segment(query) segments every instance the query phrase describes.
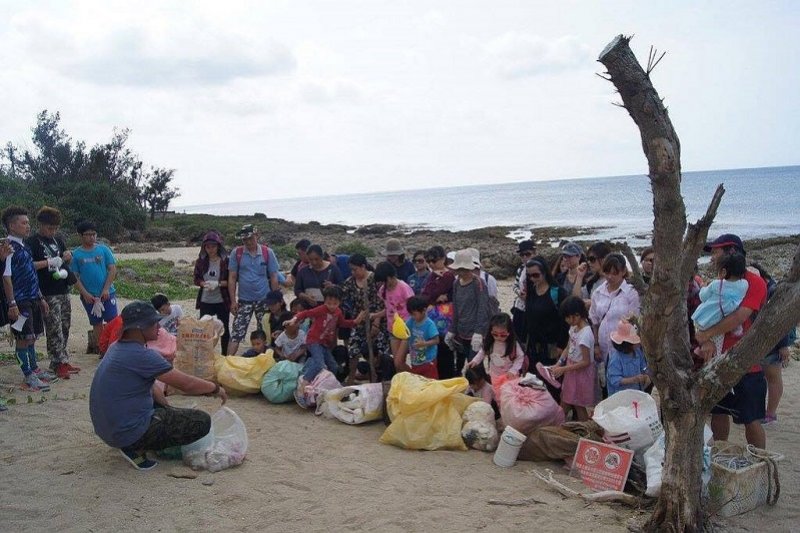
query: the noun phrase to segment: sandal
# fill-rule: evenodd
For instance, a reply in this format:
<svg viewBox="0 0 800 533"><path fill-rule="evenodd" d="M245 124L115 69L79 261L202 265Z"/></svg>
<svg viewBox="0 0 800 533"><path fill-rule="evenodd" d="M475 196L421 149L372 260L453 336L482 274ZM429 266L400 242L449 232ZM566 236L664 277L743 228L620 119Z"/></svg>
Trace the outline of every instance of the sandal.
<svg viewBox="0 0 800 533"><path fill-rule="evenodd" d="M541 362L537 362L535 366L537 373L548 383L552 386L557 389L561 389L561 383L554 377L550 371L550 367L545 367Z"/></svg>

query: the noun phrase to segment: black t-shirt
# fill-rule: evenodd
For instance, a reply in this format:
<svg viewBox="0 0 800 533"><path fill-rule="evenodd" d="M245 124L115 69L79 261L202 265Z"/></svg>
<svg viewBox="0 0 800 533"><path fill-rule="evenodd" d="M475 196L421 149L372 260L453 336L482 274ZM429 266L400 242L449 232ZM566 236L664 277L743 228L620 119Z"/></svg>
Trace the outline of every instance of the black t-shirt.
<svg viewBox="0 0 800 533"><path fill-rule="evenodd" d="M537 294L533 284L528 283L525 316L529 342L555 344L561 348L565 348L568 338L568 326L560 314L559 309L560 304L568 295L562 287L557 288L556 303L553 300L550 288L542 295Z"/></svg>
<svg viewBox="0 0 800 533"><path fill-rule="evenodd" d="M26 243L30 248L34 262L45 260L51 257L57 256L62 257L66 247L64 240L57 236L54 238L47 238L40 235L35 235L26 239ZM50 296L66 294L69 292L69 286L66 279L53 279L52 274L47 268L37 270L38 281L41 292L45 296ZM60 267L69 271L66 265Z"/></svg>

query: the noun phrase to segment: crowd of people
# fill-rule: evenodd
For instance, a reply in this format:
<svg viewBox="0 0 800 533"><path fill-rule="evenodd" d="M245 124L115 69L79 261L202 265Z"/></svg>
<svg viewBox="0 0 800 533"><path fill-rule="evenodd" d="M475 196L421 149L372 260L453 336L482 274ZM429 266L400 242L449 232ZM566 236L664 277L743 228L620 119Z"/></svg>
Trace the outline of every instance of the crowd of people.
<svg viewBox="0 0 800 533"><path fill-rule="evenodd" d="M574 242L565 243L553 258L540 253L534 240L519 241L516 251L521 261L513 282L514 301L507 313L499 307L497 280L482 268L479 249L469 248L447 252L440 246L408 253L398 239L387 239L381 261L372 266L362 254L333 255L305 238L296 244L298 259L288 273L282 272L274 250L260 242L257 227L247 224L236 234L240 242L228 251L219 231L206 232L194 268L194 282L199 288L195 305L200 315L215 315L223 324L222 355L236 355L247 336L251 346L241 354L249 358L272 348L275 358L304 363L301 381L309 384L326 368L348 384L375 376L388 381L396 372L408 371L436 380L466 375L473 394L492 403L492 379L537 373L567 414L586 421L599 400L624 389L651 390L652 384L637 327L641 296L629 281L631 275L626 258L602 241L585 248ZM146 345L157 339L161 330L175 334L183 312L163 295L154 295L151 302L134 302L118 313L115 287L116 263L112 250L97 241L97 227L87 220L77 225L81 245L70 251L57 233L62 217L58 210L45 206L36 213L37 230L33 235L27 210L12 205L2 212L2 223L9 237L0 244L3 278L2 323L11 323L17 357L27 390L47 391L55 379L68 379L80 369L72 365L67 347L71 319L70 294L74 285L104 354L94 378L89 402L96 433L139 469L153 467L142 451L189 443L208 432L208 415L169 407L161 382L192 394L215 394L225 400L227 394L219 385L181 373ZM707 244L717 276L708 286L696 275L687 288L690 334L698 366L727 352L744 334L776 284L758 265L748 268L742 239L728 233ZM789 335L760 364L755 366L714 409L711 424L716 439L727 439L730 421L744 426L747 442L763 448L766 440L762 424L774 422L782 388L780 367L787 362ZM651 247L639 256L643 282L649 283L658 259ZM50 369L39 368L34 343L45 333ZM247 335L255 316L255 330Z"/></svg>

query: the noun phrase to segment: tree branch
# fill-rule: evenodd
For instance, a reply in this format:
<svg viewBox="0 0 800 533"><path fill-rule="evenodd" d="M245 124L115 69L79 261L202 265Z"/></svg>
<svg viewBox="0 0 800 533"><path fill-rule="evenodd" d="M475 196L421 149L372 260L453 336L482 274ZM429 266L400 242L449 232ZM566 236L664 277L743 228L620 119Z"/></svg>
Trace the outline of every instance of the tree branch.
<svg viewBox="0 0 800 533"><path fill-rule="evenodd" d="M688 229L683 242L682 253L683 261L681 267L681 279L688 283L692 276L699 256L706 243L708 232L716 216L720 204L725 191L723 184L719 184L710 202L706 212L696 223L688 225Z"/></svg>
<svg viewBox="0 0 800 533"><path fill-rule="evenodd" d="M648 287L643 278L641 270L639 266L638 260L633 251L626 241L621 243L617 243L617 246L622 254L626 257L631 267L631 275L629 281L640 296L643 297L647 291Z"/></svg>

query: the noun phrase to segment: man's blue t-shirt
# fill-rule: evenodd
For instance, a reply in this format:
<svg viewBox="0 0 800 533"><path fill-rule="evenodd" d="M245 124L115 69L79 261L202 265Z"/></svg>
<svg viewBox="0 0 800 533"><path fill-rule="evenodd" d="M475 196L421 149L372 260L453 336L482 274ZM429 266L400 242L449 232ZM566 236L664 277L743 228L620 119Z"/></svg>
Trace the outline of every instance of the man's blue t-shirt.
<svg viewBox="0 0 800 533"><path fill-rule="evenodd" d="M277 273L279 269L277 258L270 247L268 254L268 262L265 263L260 244L254 255L244 247L241 259L241 265L237 260L236 248L229 256L229 271L238 273L238 299L242 301L255 302L265 300L270 289L269 282L269 275L273 272Z"/></svg>
<svg viewBox="0 0 800 533"><path fill-rule="evenodd" d="M152 388L156 378L172 369L171 365L156 351L136 342L120 340L110 347L98 366L93 379L90 391L90 415L96 434L111 447L121 448L130 446L143 436L151 421L154 411Z"/></svg>
<svg viewBox="0 0 800 533"><path fill-rule="evenodd" d="M112 252L108 247L102 244L98 244L91 250L86 250L81 247L76 248L73 252L73 257L70 264L70 268L74 274L78 277L86 290L93 296L98 297L101 295L108 273L108 267L115 264L116 262ZM108 291L112 294L116 293L113 285L113 283Z"/></svg>
<svg viewBox="0 0 800 533"><path fill-rule="evenodd" d="M39 300L40 288L36 271L30 248L20 239L15 237L9 237L9 242L13 250L13 254L7 259L3 275L11 278L14 291L14 300L21 301Z"/></svg>
<svg viewBox="0 0 800 533"><path fill-rule="evenodd" d="M417 323L412 317L405 322L411 334L408 340L409 351L411 358L411 365L416 366L421 365L435 360L438 352L438 346L435 344L420 350L414 348L415 342L419 339L426 341L430 340L434 338L438 338L439 334L435 324L430 318L426 317L421 323Z"/></svg>

